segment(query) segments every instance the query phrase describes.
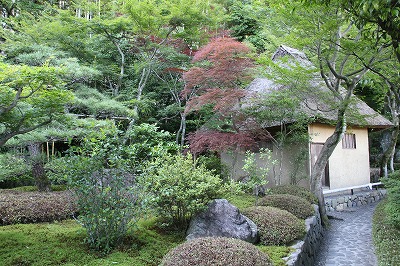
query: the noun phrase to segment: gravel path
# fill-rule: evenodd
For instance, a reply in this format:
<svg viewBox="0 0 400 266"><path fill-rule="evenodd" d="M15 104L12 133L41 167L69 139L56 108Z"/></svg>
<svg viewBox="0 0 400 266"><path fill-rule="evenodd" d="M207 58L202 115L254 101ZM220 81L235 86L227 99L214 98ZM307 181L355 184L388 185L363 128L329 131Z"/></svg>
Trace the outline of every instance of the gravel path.
<svg viewBox="0 0 400 266"><path fill-rule="evenodd" d="M342 212L328 212L328 215L334 216L337 219L330 219L331 226L325 231L318 255L315 262L315 266L377 266L377 260L374 252L374 248L372 240L372 216L377 203L373 203L371 204L348 209Z"/></svg>

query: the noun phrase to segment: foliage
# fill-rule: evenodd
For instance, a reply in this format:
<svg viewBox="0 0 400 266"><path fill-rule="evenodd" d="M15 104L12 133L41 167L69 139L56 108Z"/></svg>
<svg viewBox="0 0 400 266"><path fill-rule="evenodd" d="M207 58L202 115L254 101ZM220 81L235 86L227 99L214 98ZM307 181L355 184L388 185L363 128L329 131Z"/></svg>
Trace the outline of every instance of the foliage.
<svg viewBox="0 0 400 266"><path fill-rule="evenodd" d="M100 132L100 134L89 136L83 140L80 146L73 149L75 153L67 159L68 167L67 175L71 186L77 197L80 214L78 219L82 226L86 228L87 235L86 240L90 247L106 253L110 251L121 243L130 226L134 225L141 211L139 196L140 196L140 189L134 182L134 177L129 171L129 166L128 159L123 157L123 147L122 147L116 131L112 132Z"/></svg>
<svg viewBox="0 0 400 266"><path fill-rule="evenodd" d="M147 170L142 174L140 184L144 186L149 195L149 204L155 208L158 215L177 226L186 226L192 215L204 209L210 201L221 196L228 188L219 176L206 169L204 165L198 164L193 159L191 153L185 156L181 155L170 155L166 154L147 165Z"/></svg>
<svg viewBox="0 0 400 266"><path fill-rule="evenodd" d="M49 222L62 220L70 218L78 211L75 198L74 198L72 193L68 191L43 193L33 192L24 192L13 190L1 190L0 197L0 224L3 225L21 223L30 223Z"/></svg>
<svg viewBox="0 0 400 266"><path fill-rule="evenodd" d="M297 217L301 219L305 219L313 215L314 215L314 209L310 202L305 199L301 198L297 196L286 194L276 194L272 195L267 195L261 198L258 205L265 206L270 206L285 210L293 214Z"/></svg>
<svg viewBox="0 0 400 266"><path fill-rule="evenodd" d="M232 37L234 37L240 41L247 41L251 43L259 52L263 52L265 49L265 45L266 39L262 32L262 21L260 18L265 14L266 10L256 3L239 1L233 1L234 3L227 8L229 8L228 13L228 26L231 32Z"/></svg>
<svg viewBox="0 0 400 266"><path fill-rule="evenodd" d="M205 237L207 238L198 238L184 243L169 252L164 258L161 265L166 266L172 265L183 266L199 265L203 266L212 265L233 265L241 266L244 265L272 265L268 256L257 249L254 245L238 239L224 238L218 237L220 238Z"/></svg>
<svg viewBox="0 0 400 266"><path fill-rule="evenodd" d="M385 205L386 218L388 223L397 228L400 229L400 171L396 171L387 177L380 180L385 184L385 188L387 189L388 193L387 201Z"/></svg>
<svg viewBox="0 0 400 266"><path fill-rule="evenodd" d="M301 106L309 86L309 70L304 69L300 70L289 69L273 63L268 65L269 71L272 73L266 74L272 82L270 89L266 84L265 91L258 92L253 95L247 100L250 104L246 107L244 111L246 115L253 118L255 123L252 125L258 133L258 138L263 139L259 135L265 135L264 139L273 145L276 159L273 178L275 185L280 185L283 173L284 149L287 147L296 147L291 149L291 157L295 158L291 160L292 168L290 175L292 184L298 182L301 169L306 163L308 154L308 148L309 138L307 126L312 120L309 114ZM294 75L298 71L302 72ZM266 125L269 128L265 129Z"/></svg>
<svg viewBox="0 0 400 266"><path fill-rule="evenodd" d="M306 188L293 185L282 185L280 186L276 186L269 189L269 193L274 194L288 194L292 195L297 196L306 200L313 204L318 204L318 200L314 194L313 194L307 189Z"/></svg>
<svg viewBox="0 0 400 266"><path fill-rule="evenodd" d="M247 175L244 181L244 186L249 189L252 190L255 196L255 205L257 205L258 197L260 192L264 192L263 186L268 185L268 180L267 176L270 169L265 165L270 164L275 164L271 159L272 155L271 151L267 149L260 149L257 157L261 160L264 166L260 166L257 162L256 154L248 150L245 154L244 164L242 168Z"/></svg>
<svg viewBox="0 0 400 266"><path fill-rule="evenodd" d="M122 103L113 99L101 93L95 89L83 86L80 86L75 92L75 99L69 108L70 112L78 114L88 115L92 115L96 117L102 118L113 117L133 117L133 111L131 110Z"/></svg>
<svg viewBox="0 0 400 266"><path fill-rule="evenodd" d="M0 186L4 188L10 187L13 184L18 184L22 185L27 182L28 184L33 182L32 178L30 175L30 170L24 158L14 153L6 153L0 154Z"/></svg>
<svg viewBox="0 0 400 266"><path fill-rule="evenodd" d="M188 136L188 140L190 144L190 150L195 154L200 154L209 151L225 151L231 149L234 147L243 149L252 147L254 144L254 140L251 134L247 132L221 132L214 130L198 130Z"/></svg>
<svg viewBox="0 0 400 266"><path fill-rule="evenodd" d="M272 207L259 206L257 207L251 207L243 210L243 214L252 220L257 225L260 238L260 242L265 245L283 245L288 244L296 239L300 238L304 235L305 231L305 226L303 220L298 219L297 217L287 211Z"/></svg>
<svg viewBox="0 0 400 266"><path fill-rule="evenodd" d="M80 211L79 221L86 230L87 234L86 242L93 248L108 253L113 248L121 243L131 225L129 223L136 223L133 219L137 217L139 212L140 207L137 202L137 193L138 189L127 184L126 177L126 172L120 171L112 171L100 170L97 172L92 172L91 175L75 183L74 190L78 199L78 203Z"/></svg>
<svg viewBox="0 0 400 266"><path fill-rule="evenodd" d="M162 156L166 153L174 154L179 150L179 146L173 141L173 135L167 131L161 130L154 124L141 123L143 124L133 126L125 132L124 140L126 145L125 152L125 158L129 159L130 163L137 171L141 171L147 162L151 161L156 158Z"/></svg>
<svg viewBox="0 0 400 266"><path fill-rule="evenodd" d="M327 0L312 0L306 2L321 2L327 4L334 3L338 3L343 10L350 15L351 18L356 21L360 28L364 27L367 32L368 30L368 24L374 24L379 27L379 31L381 31L381 38L386 39L391 38L393 47L395 49L397 54L400 54L399 48L400 36L397 29L400 27L400 4L396 1L368 0L339 0L335 1Z"/></svg>
<svg viewBox="0 0 400 266"><path fill-rule="evenodd" d="M0 146L3 146L8 140L17 135L26 133L50 123L54 119L59 119L64 113L65 105L72 100L72 94L62 88L61 82L59 75L60 69L52 67L46 65L37 67L9 65L4 63L0 63L0 99Z"/></svg>
<svg viewBox="0 0 400 266"><path fill-rule="evenodd" d="M199 66L194 66L185 73L183 77L186 83L183 95L194 94L198 96L191 99L187 105L186 110L188 112L198 110L205 104L213 104L215 110L221 112L228 110L244 95L244 91L240 89L244 82L251 77L247 71L254 65L251 59L245 56L250 52L248 47L241 43L231 38L216 38L208 44L197 51L192 61Z"/></svg>
<svg viewBox="0 0 400 266"><path fill-rule="evenodd" d="M206 45L197 51L193 59L194 66L184 73L183 78L185 82L185 87L181 94L185 97L191 96L186 105L185 112L188 113L201 110L205 107L213 106L214 118L209 120L203 127L190 136L189 141L193 153L199 153L207 149L214 151L218 151L229 148L248 145L248 143L253 143L251 136L246 132L240 132L236 125L239 119L238 108L234 108L245 94L245 90L243 89L251 78L251 70L255 65L248 55L251 51L247 46L229 37L220 37L212 40Z"/></svg>
<svg viewBox="0 0 400 266"><path fill-rule="evenodd" d="M393 266L398 265L400 258L400 254L396 251L400 249L400 228L393 226L391 221L390 214L386 208L386 207L389 202L385 199L378 204L374 212L373 219L373 225L372 229L373 235L373 240L378 261L378 265L383 266Z"/></svg>
<svg viewBox="0 0 400 266"><path fill-rule="evenodd" d="M228 169L226 165L222 163L220 158L218 154L209 154L211 153L207 154L201 155L197 157L198 163L198 164L202 164L209 170L219 174L221 178L225 179L228 178Z"/></svg>

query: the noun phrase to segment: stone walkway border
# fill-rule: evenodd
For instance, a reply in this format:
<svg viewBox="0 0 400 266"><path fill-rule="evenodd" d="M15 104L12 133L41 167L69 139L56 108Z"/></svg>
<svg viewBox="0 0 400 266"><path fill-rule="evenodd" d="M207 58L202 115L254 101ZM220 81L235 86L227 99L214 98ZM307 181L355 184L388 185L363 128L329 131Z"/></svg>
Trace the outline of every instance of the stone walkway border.
<svg viewBox="0 0 400 266"><path fill-rule="evenodd" d="M356 194L352 195L345 195L333 196L325 197L325 204L327 212L332 211L342 211L348 208L357 207L364 205L370 204L380 200L386 196L386 190L382 189L378 189L380 190L376 190L365 192L360 192Z"/></svg>

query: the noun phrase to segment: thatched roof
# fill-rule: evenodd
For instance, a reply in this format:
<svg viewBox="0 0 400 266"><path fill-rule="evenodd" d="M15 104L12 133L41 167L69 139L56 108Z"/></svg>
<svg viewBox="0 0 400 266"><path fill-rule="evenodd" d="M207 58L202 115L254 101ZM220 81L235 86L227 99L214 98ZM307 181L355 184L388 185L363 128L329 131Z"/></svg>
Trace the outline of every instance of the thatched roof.
<svg viewBox="0 0 400 266"><path fill-rule="evenodd" d="M292 95L301 99L301 107L299 110L318 121L331 123L337 120L337 110L334 109L335 101L332 94L326 86L323 80L319 77L315 77L310 83L310 87L300 92L293 91ZM351 101L347 114L348 125L372 128L386 128L393 125L390 121L372 109L364 102L357 97L353 95ZM250 83L247 89L255 100L262 98L262 94L268 96L271 92L282 90L290 90L291 88L286 85L278 84L270 79L266 78L257 78ZM304 53L292 48L282 45L275 53L272 59L275 61L284 56L290 56L287 64L294 60L303 67L312 68L313 66ZM268 126L275 126L278 124L268 122Z"/></svg>

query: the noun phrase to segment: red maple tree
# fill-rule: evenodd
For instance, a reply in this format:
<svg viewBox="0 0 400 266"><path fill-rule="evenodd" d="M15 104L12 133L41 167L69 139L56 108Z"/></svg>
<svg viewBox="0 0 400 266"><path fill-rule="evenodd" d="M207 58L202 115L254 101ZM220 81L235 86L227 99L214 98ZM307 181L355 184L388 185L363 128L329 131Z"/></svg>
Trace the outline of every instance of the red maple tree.
<svg viewBox="0 0 400 266"><path fill-rule="evenodd" d="M237 126L240 110L238 106L240 99L244 97L246 92L243 88L251 78L251 70L254 66L254 62L248 56L250 49L244 44L229 37L220 37L212 40L206 45L198 50L193 58L193 63L196 65L183 74L183 78L185 82L185 87L182 93L183 98L194 94L187 103L185 111L187 113L201 109L205 105L213 104L214 115L220 117L221 121L229 117L231 121L230 129L226 131L207 130L207 125L189 136L190 145L192 152L197 153L203 152L207 150L219 151L227 149L229 147L247 147L254 144L253 139L249 133L240 131Z"/></svg>

